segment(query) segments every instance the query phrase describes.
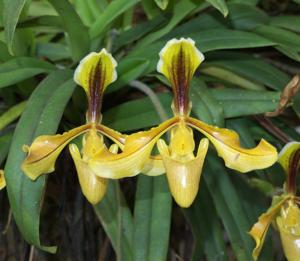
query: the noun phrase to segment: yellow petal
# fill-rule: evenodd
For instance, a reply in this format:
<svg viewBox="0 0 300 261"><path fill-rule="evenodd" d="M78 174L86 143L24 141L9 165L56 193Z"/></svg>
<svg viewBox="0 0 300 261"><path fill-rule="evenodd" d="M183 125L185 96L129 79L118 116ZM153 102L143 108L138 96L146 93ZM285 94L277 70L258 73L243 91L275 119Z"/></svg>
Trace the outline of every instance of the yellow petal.
<svg viewBox="0 0 300 261"><path fill-rule="evenodd" d="M276 221L280 234L281 240L285 255L288 261L298 261L300 257L300 211L297 205L290 201L286 210L283 206L281 215L277 217Z"/></svg>
<svg viewBox="0 0 300 261"><path fill-rule="evenodd" d="M178 125L172 128L169 148L163 140L159 140L157 144L159 152L162 156L170 189L173 196L178 205L182 207L189 207L194 200L198 192L200 179L204 160L209 144L208 139L202 139L199 145L196 159L194 153L195 144L192 129L185 125L185 124L182 120Z"/></svg>
<svg viewBox="0 0 300 261"><path fill-rule="evenodd" d="M79 64L75 71L74 76L74 81L79 85L83 87L87 94L89 96L93 94L94 88L100 88L100 95L109 84L113 82L117 79L117 75L116 70L117 63L110 53L107 52L106 49L102 49L99 53L93 52L84 57Z"/></svg>
<svg viewBox="0 0 300 261"><path fill-rule="evenodd" d="M104 48L98 53L93 52L83 58L78 66L75 71L74 76L74 81L83 87L88 97L88 107L87 118L89 122L94 122L99 123L101 120L101 110L103 93L106 87L110 84L116 80L117 76L116 69L117 63L111 55Z"/></svg>
<svg viewBox="0 0 300 261"><path fill-rule="evenodd" d="M195 43L192 39L188 38L181 38L180 40L174 39L168 41L164 48L159 52L160 59L157 65L157 71L162 73L171 82L173 90L174 96L174 112L183 115L187 115L190 111L189 96L188 91L190 82L196 69L204 59L204 55L195 47Z"/></svg>
<svg viewBox="0 0 300 261"><path fill-rule="evenodd" d="M103 140L103 136L97 133L96 129L91 129L88 133L84 135L83 140L83 144L82 153L83 157L81 157L79 150L75 144L70 144L69 149L72 157L74 161L78 176L81 189L84 195L91 204L95 204L99 203L107 191L108 181L107 179L96 176L94 172L89 168L88 163L89 159L93 157L96 154L103 155L108 155L112 153L117 153L119 147L115 144L112 145L109 151L107 149L105 145Z"/></svg>
<svg viewBox="0 0 300 261"><path fill-rule="evenodd" d="M158 148L162 156L171 193L175 200L178 205L185 208L190 206L193 202L198 192L201 174L204 161L207 151L209 144L208 139L203 138L200 143L197 154L197 156L191 159L187 160L186 159L180 160L180 158L172 158L169 150L167 146L163 140L158 140Z"/></svg>
<svg viewBox="0 0 300 261"><path fill-rule="evenodd" d="M4 171L2 170L0 170L0 190L4 188L6 185L5 176L4 175Z"/></svg>
<svg viewBox="0 0 300 261"><path fill-rule="evenodd" d="M278 213L279 213L280 209L284 203L288 200L288 197L284 197L281 199L268 209L268 211L260 216L257 222L254 224L249 233L252 236L256 243L256 247L254 249L252 253L254 260L257 260L263 245L267 231L271 223Z"/></svg>
<svg viewBox="0 0 300 261"><path fill-rule="evenodd" d="M120 154L103 156L97 155L89 161L89 166L92 168L96 175L107 178L118 179L118 178L134 176L140 173L143 169L150 156L153 147L161 135L162 135L171 127L178 122L178 118L173 118L164 122L160 125L148 131L144 131L133 134L125 137L125 141L123 150Z"/></svg>
<svg viewBox="0 0 300 261"><path fill-rule="evenodd" d="M266 168L270 166L276 162L277 158L277 152L276 148L263 139L260 142L255 148L250 149L246 149L241 147L238 134L232 130L215 127L193 118L188 117L186 120L187 123L198 130L208 138L212 142L215 147L217 151L219 156L223 158L227 167L237 170L241 172L248 172L252 170Z"/></svg>
<svg viewBox="0 0 300 261"><path fill-rule="evenodd" d="M55 162L60 153L63 149L71 140L90 129L91 125L87 124L73 129L61 135L45 135L37 137L34 141L30 147L24 145L24 150L28 153L27 158L23 161L22 165L22 169L26 175L30 178L34 180L43 174L53 172L55 166Z"/></svg>
<svg viewBox="0 0 300 261"><path fill-rule="evenodd" d="M69 147L70 152L75 164L78 175L78 177L82 192L87 199L91 204L97 204L102 199L105 194L107 190L108 180L100 177L96 176L93 172L88 166L87 162L86 162L82 159L79 151L76 145L74 144L70 144Z"/></svg>
<svg viewBox="0 0 300 261"><path fill-rule="evenodd" d="M286 173L288 173L293 164L293 161L295 161L294 166L295 167L297 168L300 162L300 142L290 142L286 144L280 152L279 155L278 161L284 169Z"/></svg>
<svg viewBox="0 0 300 261"><path fill-rule="evenodd" d="M109 128L104 125L100 124L98 124L94 126L97 130L99 132L110 139L111 140L115 143L118 144L116 145L122 149L124 148L125 138L126 140L127 135L125 135L121 134L121 133Z"/></svg>
<svg viewBox="0 0 300 261"><path fill-rule="evenodd" d="M166 171L165 170L162 158L158 155L159 156L150 156L149 160L147 161L146 162L142 170L141 171L142 174L149 176L158 176L164 174L165 174Z"/></svg>

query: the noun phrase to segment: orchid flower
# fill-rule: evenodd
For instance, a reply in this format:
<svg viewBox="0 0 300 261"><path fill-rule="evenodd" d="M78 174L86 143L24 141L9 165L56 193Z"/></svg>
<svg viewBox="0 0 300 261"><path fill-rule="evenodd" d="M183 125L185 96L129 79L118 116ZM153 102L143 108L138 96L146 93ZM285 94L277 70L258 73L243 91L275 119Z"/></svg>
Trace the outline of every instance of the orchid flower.
<svg viewBox="0 0 300 261"><path fill-rule="evenodd" d="M69 144L69 149L77 170L78 176L82 191L85 196L91 204L96 204L101 200L105 193L107 188L108 180L98 176L91 170L87 163L96 154L101 156L106 155L110 155L117 152L118 148L123 146L124 136L121 134L101 124L101 109L103 93L109 84L115 81L117 77L116 70L117 63L111 55L103 48L102 51L98 53L93 52L88 55L81 61L74 74L74 81L78 84L82 86L86 93L88 100L88 110L86 116L86 124L73 129L60 135L46 135L36 138L30 147L24 145L24 149L28 154L22 165L22 169L28 177L34 180L44 173L49 173L54 171L55 161L65 146L72 140L79 135L84 134L82 141L82 153L80 153L78 147L74 144ZM108 149L104 143L103 135L111 139L115 143Z"/></svg>
<svg viewBox="0 0 300 261"><path fill-rule="evenodd" d="M209 146L209 141L213 144L219 154L224 160L227 167L243 172L247 172L256 169L262 169L271 166L277 159L277 152L275 148L263 139L255 148L247 149L241 147L237 133L231 130L211 126L197 119L190 117L192 105L189 99L189 86L195 71L204 59L204 55L196 48L193 40L181 38L180 40L175 39L168 41L164 48L159 53L160 59L156 69L165 76L171 84L174 98L172 103L173 117L148 131L142 131L125 137L124 146L121 153L115 154L108 154L103 156L99 153L89 160L88 165L97 175L106 178L119 178L133 176L142 172L147 175L157 175L166 173L171 193L178 204L183 207L187 207L191 205L197 194L204 160ZM207 137L201 139L196 154L194 154L195 144L193 133L193 129L197 130ZM160 155L153 156L149 165L149 158L156 143ZM169 129L171 132L169 145L161 138ZM164 168L156 167L153 172L153 166L158 166L162 160ZM144 170L150 170L146 174Z"/></svg>
<svg viewBox="0 0 300 261"><path fill-rule="evenodd" d="M256 245L252 253L254 260L257 260L262 248L266 234L271 223L274 222L275 227L279 231L284 252L288 261L298 261L300 256L300 210L298 206L300 203L300 197L296 196L296 177L300 164L300 142L291 142L286 144L280 153L278 161L285 171L287 179L285 186L285 192L279 196L274 196L271 207L259 217L258 221L254 224L249 233L254 238Z"/></svg>
<svg viewBox="0 0 300 261"><path fill-rule="evenodd" d="M2 170L0 170L0 190L2 190L6 185L5 176L4 175L4 171Z"/></svg>

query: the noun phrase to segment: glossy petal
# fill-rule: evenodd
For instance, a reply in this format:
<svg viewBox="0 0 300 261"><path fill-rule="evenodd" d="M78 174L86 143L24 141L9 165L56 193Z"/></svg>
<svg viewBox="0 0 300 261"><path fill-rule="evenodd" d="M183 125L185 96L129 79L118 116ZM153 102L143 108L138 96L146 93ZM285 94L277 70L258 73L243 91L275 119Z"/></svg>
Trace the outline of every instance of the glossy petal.
<svg viewBox="0 0 300 261"><path fill-rule="evenodd" d="M260 142L255 148L250 149L246 149L241 147L238 134L232 130L211 126L203 122L193 118L188 117L186 120L187 123L198 130L208 138L212 142L215 147L217 151L219 156L223 158L227 167L237 170L241 172L248 172L252 170L266 168L270 166L276 162L277 158L277 152L276 148L263 139Z"/></svg>
<svg viewBox="0 0 300 261"><path fill-rule="evenodd" d="M290 198L287 197L282 197L278 199L274 203L268 210L268 211L260 216L257 223L254 224L249 233L252 236L256 243L256 246L252 253L254 260L257 260L258 257L262 248L265 238L266 234L271 223L276 216L279 212L284 203Z"/></svg>
<svg viewBox="0 0 300 261"><path fill-rule="evenodd" d="M82 191L84 195L91 204L95 204L99 203L105 194L107 190L108 180L97 176L94 173L88 166L88 160L92 157L97 153L104 155L110 154L105 145L103 141L103 136L98 135L95 130L91 130L89 133L85 134L83 141L83 148L82 152L84 157L81 157L79 150L75 144L70 144L69 149L75 164L78 175L80 185ZM112 147L112 151L117 152L117 148Z"/></svg>
<svg viewBox="0 0 300 261"><path fill-rule="evenodd" d="M145 165L148 161L153 147L159 138L161 136L171 127L178 122L178 118L173 118L169 120L164 122L160 125L148 131L144 131L133 134L126 137L123 150L120 154L112 155L105 156L97 155L89 161L89 166L94 170L95 174L102 177L116 179L126 177L134 176L138 174L143 171Z"/></svg>
<svg viewBox="0 0 300 261"><path fill-rule="evenodd" d="M74 81L83 87L88 97L88 106L87 119L89 122L93 122L100 123L101 119L101 110L103 93L106 87L110 84L115 81L117 77L116 68L117 64L113 57L104 49L103 49L98 53L93 52L88 55L83 59L81 61L74 73Z"/></svg>
<svg viewBox="0 0 300 261"><path fill-rule="evenodd" d="M78 177L82 192L87 199L91 204L97 204L102 199L106 192L108 183L108 180L100 177L96 176L93 172L88 166L87 162L86 162L82 159L79 151L76 145L74 144L70 144L69 147L70 152L75 164L78 175Z"/></svg>
<svg viewBox="0 0 300 261"><path fill-rule="evenodd" d="M158 176L163 174L166 172L165 169L163 162L163 161L160 155L156 156L150 156L149 160L147 161L146 162L141 171L142 174L149 176Z"/></svg>
<svg viewBox="0 0 300 261"><path fill-rule="evenodd" d="M286 172L287 174L290 170L292 166L297 167L297 166L300 162L299 160L300 158L300 142L289 142L284 146L279 154L278 162L279 162Z"/></svg>
<svg viewBox="0 0 300 261"><path fill-rule="evenodd" d="M299 170L300 164L300 143L298 142L289 142L284 146L279 155L279 157L278 161L284 169L286 174L287 174L286 180L285 189L287 193L296 194L297 188L297 175Z"/></svg>
<svg viewBox="0 0 300 261"><path fill-rule="evenodd" d="M102 49L99 53L93 52L84 57L76 69L74 75L74 81L79 85L83 87L89 97L92 94L94 88L99 88L101 94L109 84L113 82L117 79L117 75L116 70L117 63L113 57L105 50L107 49Z"/></svg>
<svg viewBox="0 0 300 261"><path fill-rule="evenodd" d="M195 156L194 158L193 151L194 144L188 144L192 141L189 139L184 140L185 135L180 131L172 137L171 135L171 143L169 148L163 140L158 140L158 148L161 155L162 155L170 190L172 195L179 206L184 207L189 207L193 202L198 192L201 174L204 161L208 148L209 144L208 139L204 138L200 142L196 158ZM182 135L182 141L179 141L180 137L176 135ZM192 134L190 138L193 138ZM185 154L181 153L185 151ZM182 146L177 146L180 144Z"/></svg>
<svg viewBox="0 0 300 261"><path fill-rule="evenodd" d="M6 185L5 176L4 175L4 171L2 170L0 170L0 190L4 188Z"/></svg>
<svg viewBox="0 0 300 261"><path fill-rule="evenodd" d="M282 207L281 211L281 215L277 217L276 221L280 234L281 240L285 255L288 261L298 261L300 256L300 211L298 206L290 199L288 208Z"/></svg>
<svg viewBox="0 0 300 261"><path fill-rule="evenodd" d="M87 124L73 129L60 135L45 135L37 137L34 141L30 147L24 145L24 150L28 153L27 157L22 164L22 169L26 175L30 178L34 180L43 174L53 172L55 166L55 162L60 153L63 149L71 140L90 129L91 125Z"/></svg>
<svg viewBox="0 0 300 261"><path fill-rule="evenodd" d="M190 82L196 69L204 59L204 55L195 47L195 43L192 39L188 38L187 39L181 38L180 40L174 39L168 41L164 48L159 52L160 59L157 65L157 71L162 73L171 82L173 90L174 96L174 109L176 114L187 115L190 111L189 96L188 91Z"/></svg>

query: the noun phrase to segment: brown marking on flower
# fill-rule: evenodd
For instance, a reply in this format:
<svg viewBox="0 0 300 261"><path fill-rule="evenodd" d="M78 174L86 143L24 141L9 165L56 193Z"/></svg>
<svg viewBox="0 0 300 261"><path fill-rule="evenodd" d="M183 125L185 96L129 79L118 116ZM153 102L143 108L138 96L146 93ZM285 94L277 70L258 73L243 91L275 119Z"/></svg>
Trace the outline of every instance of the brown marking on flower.
<svg viewBox="0 0 300 261"><path fill-rule="evenodd" d="M186 58L186 55L182 46L180 46L180 51L179 49L178 55L173 57L172 62L171 70L169 74L171 75L174 86L173 90L174 96L174 104L176 112L178 112L185 115L189 110L188 105L189 107L189 83L191 79L191 65L189 59Z"/></svg>
<svg viewBox="0 0 300 261"><path fill-rule="evenodd" d="M98 123L101 114L102 100L104 89L105 78L106 72L105 73L106 68L102 66L102 59L99 59L99 60L95 66L91 69L89 77L89 101L88 116L88 120L91 122L96 122Z"/></svg>
<svg viewBox="0 0 300 261"><path fill-rule="evenodd" d="M288 175L287 180L287 190L289 193L296 194L296 177L299 169L300 163L300 149L298 149L292 154L289 160L289 169L287 175Z"/></svg>

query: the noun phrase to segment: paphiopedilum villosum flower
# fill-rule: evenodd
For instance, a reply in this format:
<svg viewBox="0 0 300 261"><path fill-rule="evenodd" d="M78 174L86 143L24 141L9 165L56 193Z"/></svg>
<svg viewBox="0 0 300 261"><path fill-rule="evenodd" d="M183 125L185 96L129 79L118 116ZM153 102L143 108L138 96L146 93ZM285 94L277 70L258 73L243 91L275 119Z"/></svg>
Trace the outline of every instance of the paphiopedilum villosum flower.
<svg viewBox="0 0 300 261"><path fill-rule="evenodd" d="M261 251L265 238L266 234L271 223L273 222L275 228L279 231L284 252L288 261L298 261L300 258L300 210L298 206L300 203L300 197L296 196L296 177L300 164L300 142L291 142L286 144L280 153L278 161L283 168L286 174L286 182L284 186L284 193L278 196L274 196L271 207L259 217L258 221L254 224L249 233L254 239L256 243L256 246L252 253L254 260L257 260Z"/></svg>
<svg viewBox="0 0 300 261"><path fill-rule="evenodd" d="M189 116L192 106L189 100L189 85L196 69L204 59L203 54L196 48L193 40L181 38L180 40L174 39L169 41L159 54L160 58L156 69L163 74L171 83L174 97L172 105L174 117L147 131L143 131L127 136L121 153L105 155L104 157L97 155L89 161L90 168L98 175L108 178L118 178L136 175L155 166L155 171L150 171L151 176L166 173L171 193L178 204L183 207L189 207L197 195L203 163L209 146L209 141L213 144L219 154L224 160L227 167L243 172L270 167L277 159L277 150L263 139L256 148L249 149L241 148L237 132L212 126ZM193 135L194 128L208 138L201 139L195 156L195 143ZM160 155L153 157L149 165L149 157L156 142ZM169 130L171 131L169 146L160 137ZM159 167L162 161L163 166Z"/></svg>
<svg viewBox="0 0 300 261"><path fill-rule="evenodd" d="M90 203L95 204L99 202L105 194L109 180L98 175L88 165L89 160L95 156L100 157L110 156L117 152L119 147L123 149L123 144L125 140L125 136L101 124L101 109L103 93L107 86L116 80L117 76L115 68L117 64L113 57L104 49L98 53L91 53L82 60L76 70L74 76L74 81L85 89L88 100L88 110L86 116L86 124L68 131L61 135L46 135L36 138L30 147L24 145L24 149L28 154L22 165L22 169L28 177L34 180L44 173L49 173L54 171L55 161L63 149L71 140L80 135L83 134L81 154L76 144L70 144L69 149L76 167L81 188L83 193ZM109 138L114 144L108 149L105 144L103 135Z"/></svg>

